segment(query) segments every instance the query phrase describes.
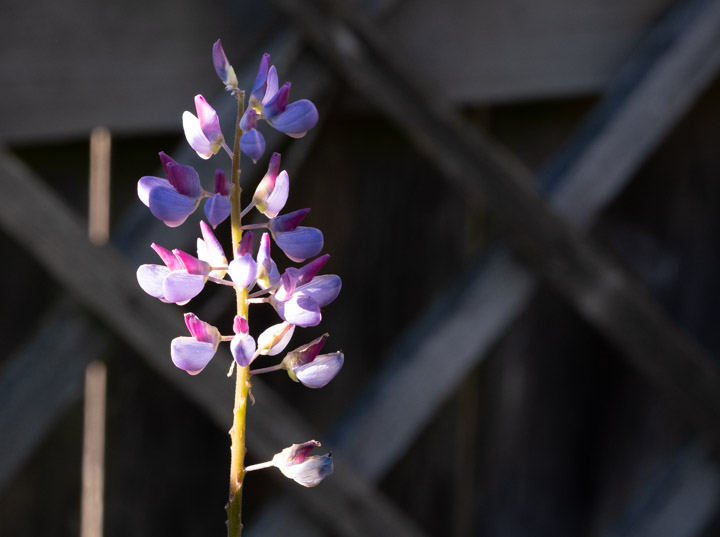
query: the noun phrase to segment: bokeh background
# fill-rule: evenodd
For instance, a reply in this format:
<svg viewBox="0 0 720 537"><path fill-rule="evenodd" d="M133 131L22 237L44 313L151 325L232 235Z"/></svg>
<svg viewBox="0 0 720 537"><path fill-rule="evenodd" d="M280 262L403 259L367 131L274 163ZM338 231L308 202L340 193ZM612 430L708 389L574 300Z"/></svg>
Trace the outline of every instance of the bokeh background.
<svg viewBox="0 0 720 537"><path fill-rule="evenodd" d="M711 395L720 347L720 150L720 2L707 0L637 0L633 2L496 0L318 0L234 2L67 0L63 2L4 0L0 29L0 153L2 274L0 380L0 537L79 535L85 366L95 359L107 364L104 530L106 537L223 535L224 531L233 382L224 377L230 355L221 353L209 369L193 379L170 364L168 343L190 309L229 334L234 300L226 289L212 289L183 308L157 303L134 286L138 264L156 261L150 242L193 250L199 215L176 230L157 223L135 197L138 177L159 174L159 150L197 167L208 190L215 167L229 167L222 154L204 163L185 145L180 116L201 92L221 114L229 138L235 110L212 69L211 46L219 38L244 84L251 84L262 52L270 52L282 79L293 81L292 98L312 98L320 111L320 124L301 141L265 134L291 176L290 210L311 206L307 224L323 229L330 260L325 270L343 277L343 293L325 311L322 326L296 333L292 346L329 331L328 347L345 351L343 372L323 390L307 390L278 374L259 379L249 417L249 462L263 461L287 445L315 438L336 457L337 475L313 489L301 489L272 470L247 477L243 515L248 535L708 537L719 534L720 474L716 460L720 402ZM620 342L600 319L624 318L601 288L588 285L586 299L571 295L542 268L565 252L537 254L532 233L488 189L464 185L448 165L458 153L509 162L507 179L543 196L578 240L604 253L687 346L667 350L674 362L657 359L643 325L630 323ZM98 246L86 240L90 134L98 126L111 132L110 243ZM491 140L490 145L444 148L432 134L439 109ZM243 164L243 182L251 192L267 160ZM272 321L272 312L258 309L255 327ZM494 185L478 171L468 181Z"/></svg>

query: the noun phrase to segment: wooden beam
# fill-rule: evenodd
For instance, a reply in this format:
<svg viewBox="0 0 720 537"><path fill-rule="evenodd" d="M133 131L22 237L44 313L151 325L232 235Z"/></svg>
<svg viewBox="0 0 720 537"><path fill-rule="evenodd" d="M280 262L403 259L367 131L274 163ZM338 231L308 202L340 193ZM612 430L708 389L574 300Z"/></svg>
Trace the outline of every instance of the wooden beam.
<svg viewBox="0 0 720 537"><path fill-rule="evenodd" d="M186 332L180 315L167 315L169 306L150 300L137 286L133 267L111 246L93 247L87 239L83 224L48 188L11 154L3 151L0 155L0 188L7 188L8 195L0 199L0 226L33 254L68 291L149 362L151 366L188 396L200 404L222 428L229 429L232 403L232 385L225 376L225 366L231 358L213 360L201 376L191 377L175 369L168 359L168 343L173 337ZM423 533L379 493L361 480L340 460L336 460L336 479L308 494L295 489L289 492L310 512L342 535L374 535L388 530L398 535L419 536ZM302 418L256 379L252 388L256 399L263 402L254 407L250 419L252 434L248 436L248 448L263 457L276 452L292 439L316 437ZM83 341L82 334L93 331L86 320L75 316L77 341Z"/></svg>
<svg viewBox="0 0 720 537"><path fill-rule="evenodd" d="M634 366L656 386L675 400L684 410L688 419L720 440L720 393L717 389L720 371L714 360L677 328L642 290L640 286L611 259L552 211L532 186L534 178L515 158L473 130L439 99L427 92L406 69L397 51L386 42L369 21L349 5L320 0L304 2L293 0L276 0L276 4L301 25L312 43L346 81L372 101L399 125L456 188L467 196L483 201L509 230L515 247L540 275L573 305L579 313L617 346ZM706 6L701 1L697 6L700 23L707 25L706 38L709 55L714 59L720 48L720 2Z"/></svg>

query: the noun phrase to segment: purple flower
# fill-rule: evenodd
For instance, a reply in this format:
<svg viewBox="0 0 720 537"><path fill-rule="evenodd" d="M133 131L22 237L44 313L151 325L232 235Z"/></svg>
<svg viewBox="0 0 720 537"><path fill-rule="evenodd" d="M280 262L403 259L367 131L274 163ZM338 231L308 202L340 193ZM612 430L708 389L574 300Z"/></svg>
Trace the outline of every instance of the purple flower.
<svg viewBox="0 0 720 537"><path fill-rule="evenodd" d="M318 122L318 115L316 107L311 101L304 99L289 104L290 82L285 83L282 87L278 88L278 79L275 66L270 64L270 55L266 53L262 58L249 100L249 105L257 111L272 127L292 137L300 138Z"/></svg>
<svg viewBox="0 0 720 537"><path fill-rule="evenodd" d="M232 355L239 366L244 367L250 365L256 356L256 342L249 334L249 327L246 319L236 315L234 319L233 328L236 335L233 338L230 345Z"/></svg>
<svg viewBox="0 0 720 537"><path fill-rule="evenodd" d="M270 218L275 218L284 206L287 200L289 192L289 177L286 171L279 172L281 157L279 153L273 153L270 159L267 172L259 183L253 196L253 201L256 207L261 213Z"/></svg>
<svg viewBox="0 0 720 537"><path fill-rule="evenodd" d="M300 262L317 255L321 252L324 244L323 234L318 228L299 226L299 224L311 209L302 209L284 215L271 218L269 228L276 243L290 259L296 262Z"/></svg>
<svg viewBox="0 0 720 537"><path fill-rule="evenodd" d="M233 68L229 63L222 46L220 38L218 41L214 43L212 53L213 61L216 72L228 91L237 90L238 86L238 81Z"/></svg>
<svg viewBox="0 0 720 537"><path fill-rule="evenodd" d="M313 487L317 485L326 477L332 474L333 468L332 457L330 453L319 456L308 456L312 449L321 445L319 441L312 440L301 444L294 444L274 456L272 460L272 465L276 467L287 477L306 487Z"/></svg>
<svg viewBox="0 0 720 537"><path fill-rule="evenodd" d="M214 229L230 215L232 206L229 199L231 191L231 186L223 170L218 169L215 173L215 194L206 201L204 209L207 218Z"/></svg>
<svg viewBox="0 0 720 537"><path fill-rule="evenodd" d="M173 362L177 367L186 371L193 376L202 371L213 357L221 340L221 336L217 328L201 320L194 313L186 313L184 317L186 325L192 337L178 337L173 339L171 343L171 357Z"/></svg>
<svg viewBox="0 0 720 537"><path fill-rule="evenodd" d="M166 265L145 264L140 266L137 271L137 277L140 287L148 294L162 301L182 305L186 303L201 292L212 269L208 263L182 251L176 249L171 252L164 248L153 243L151 246L161 258Z"/></svg>
<svg viewBox="0 0 720 537"><path fill-rule="evenodd" d="M210 106L202 95L195 95L195 104L197 116L186 110L182 116L184 132L189 145L194 149L201 158L207 159L218 152L224 142L224 138L220 128L218 116L215 110Z"/></svg>
<svg viewBox="0 0 720 537"><path fill-rule="evenodd" d="M344 362L344 356L342 352L318 355L328 337L327 333L310 342L288 353L282 361L283 368L287 370L291 379L311 388L322 388L334 378L340 370Z"/></svg>
<svg viewBox="0 0 720 537"><path fill-rule="evenodd" d="M138 182L138 197L151 211L153 215L170 227L176 227L182 224L195 210L204 194L197 172L192 167L179 164L163 152L159 155L168 180L152 176L144 176Z"/></svg>
<svg viewBox="0 0 720 537"><path fill-rule="evenodd" d="M249 108L241 118L240 126L243 131L240 140L240 145L241 151L247 155L255 162L261 158L264 153L266 144L264 137L257 129L257 113L254 108Z"/></svg>
<svg viewBox="0 0 720 537"><path fill-rule="evenodd" d="M333 301L339 294L341 287L341 279L336 275L322 275L315 277L310 282L297 286L298 273L287 271L283 274L281 287L292 291L283 291L279 290L271 297L270 302L276 310L279 316L284 320L295 325L303 327L315 326L320 323L322 317L320 309Z"/></svg>

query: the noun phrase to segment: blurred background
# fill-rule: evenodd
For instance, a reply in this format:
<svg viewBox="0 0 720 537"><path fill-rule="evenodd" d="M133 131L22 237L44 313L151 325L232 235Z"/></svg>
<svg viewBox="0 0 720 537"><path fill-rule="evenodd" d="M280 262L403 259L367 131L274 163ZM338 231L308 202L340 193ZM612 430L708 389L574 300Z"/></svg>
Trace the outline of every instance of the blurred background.
<svg viewBox="0 0 720 537"><path fill-rule="evenodd" d="M336 474L316 488L302 489L272 469L248 476L243 500L246 535L709 537L720 533L720 474L715 455L720 426L719 329L720 207L720 2L708 0L637 0L633 2L496 0L278 0L274 2L5 1L0 27L0 233L2 277L0 379L0 537L81 535L81 496L86 400L104 428L103 534L109 537L224 535L233 382L224 376L231 357L222 351L204 373L193 378L171 365L168 342L185 331L181 311L192 311L230 334L234 302L227 289L211 289L183 308L156 302L136 287L136 266L157 261L150 242L193 251L200 213L173 230L156 221L135 196L139 177L160 174L159 150L197 168L207 190L215 167L230 167L221 154L204 163L185 143L180 116L201 92L220 114L229 139L235 112L212 67L211 46L219 38L244 87L250 87L262 52L270 52L282 80L293 82L291 100L310 97L320 110L320 124L303 139L291 140L264 129L270 150L280 151L292 182L287 210L312 207L306 224L322 229L331 259L323 271L341 275L344 288L319 327L296 332L291 345L299 346L327 330L329 350L344 350L345 368L324 390L308 390L277 373L257 380L249 413L248 462L261 462L288 445L316 438L336 458ZM99 396L85 395L87 365L102 362ZM251 192L268 165L243 164L242 181ZM272 312L257 307L253 327L273 322ZM222 241L230 235L226 223L215 230Z"/></svg>

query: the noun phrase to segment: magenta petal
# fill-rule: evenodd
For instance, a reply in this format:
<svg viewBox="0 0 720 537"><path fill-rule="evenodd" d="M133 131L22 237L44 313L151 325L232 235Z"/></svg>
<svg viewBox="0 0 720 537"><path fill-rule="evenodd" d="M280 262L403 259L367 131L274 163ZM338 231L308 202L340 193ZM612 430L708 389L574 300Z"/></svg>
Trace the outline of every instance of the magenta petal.
<svg viewBox="0 0 720 537"><path fill-rule="evenodd" d="M283 112L268 120L275 129L292 137L298 138L303 136L313 127L317 124L318 118L318 113L314 104L308 100L304 99L289 104Z"/></svg>
<svg viewBox="0 0 720 537"><path fill-rule="evenodd" d="M207 277L202 275L189 274L183 271L171 272L165 279L163 283L163 294L168 301L181 305L186 303L201 292L205 284Z"/></svg>
<svg viewBox="0 0 720 537"><path fill-rule="evenodd" d="M323 237L322 233L319 229L315 228L301 226L290 232L273 233L273 237L279 248L292 260L296 262L301 262L319 254L323 247Z"/></svg>
<svg viewBox="0 0 720 537"><path fill-rule="evenodd" d="M198 204L198 200L181 194L171 187L156 187L149 192L148 199L148 206L153 216L164 222L168 227L176 227L182 224L195 210Z"/></svg>
<svg viewBox="0 0 720 537"><path fill-rule="evenodd" d="M262 134L257 129L254 128L244 131L240 139L240 150L249 157L253 162L257 162L264 154L266 143Z"/></svg>
<svg viewBox="0 0 720 537"><path fill-rule="evenodd" d="M233 329L234 333L239 334L243 334L248 333L249 329L249 325L247 321L243 316L235 315L233 322Z"/></svg>
<svg viewBox="0 0 720 537"><path fill-rule="evenodd" d="M140 286L146 293L153 297L164 300L163 283L164 279L170 274L170 270L164 266L152 264L144 264L139 267L137 271L137 279Z"/></svg>
<svg viewBox="0 0 720 537"><path fill-rule="evenodd" d="M198 94L194 100L198 117L202 131L210 142L215 146L225 140L221 131L218 115L215 110L206 100L203 96Z"/></svg>
<svg viewBox="0 0 720 537"><path fill-rule="evenodd" d="M173 253L181 262L184 268L190 274L206 276L210 273L211 267L209 263L199 259L179 249L174 249Z"/></svg>
<svg viewBox="0 0 720 537"><path fill-rule="evenodd" d="M252 336L246 333L239 333L234 336L230 344L231 353L239 366L245 367L251 364L255 357L256 343Z"/></svg>
<svg viewBox="0 0 720 537"><path fill-rule="evenodd" d="M212 227L214 228L228 218L231 212L232 206L230 200L220 194L215 194L206 201L204 208L205 215Z"/></svg>
<svg viewBox="0 0 720 537"><path fill-rule="evenodd" d="M179 259L169 250L155 243L151 243L151 247L158 255L164 263L171 271L178 270L182 270L183 266Z"/></svg>
<svg viewBox="0 0 720 537"><path fill-rule="evenodd" d="M334 353L317 356L312 362L305 364L293 369L294 376L304 385L311 388L322 388L332 380L338 373L342 367L344 362L344 356L342 352L336 352Z"/></svg>
<svg viewBox="0 0 720 537"><path fill-rule="evenodd" d="M191 337L177 337L172 340L171 345L171 357L173 362L177 367L186 371L191 374L197 374L205 368L214 355L217 349L217 344L201 341Z"/></svg>
<svg viewBox="0 0 720 537"><path fill-rule="evenodd" d="M322 318L320 307L315 299L307 295L300 295L296 294L288 300L284 302L274 301L272 302L281 318L290 323L302 327L316 326L321 322Z"/></svg>
<svg viewBox="0 0 720 537"><path fill-rule="evenodd" d="M194 313L189 312L184 315L185 322L189 331L194 338L200 341L209 342L217 345L221 340L221 336L217 328L210 324L199 319Z"/></svg>
<svg viewBox="0 0 720 537"><path fill-rule="evenodd" d="M324 307L336 299L341 289L342 283L339 276L332 274L322 275L316 277L310 282L301 286L296 290L296 294L310 296L317 302L320 307Z"/></svg>

